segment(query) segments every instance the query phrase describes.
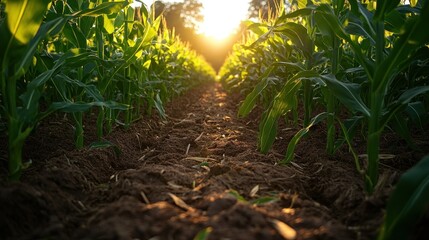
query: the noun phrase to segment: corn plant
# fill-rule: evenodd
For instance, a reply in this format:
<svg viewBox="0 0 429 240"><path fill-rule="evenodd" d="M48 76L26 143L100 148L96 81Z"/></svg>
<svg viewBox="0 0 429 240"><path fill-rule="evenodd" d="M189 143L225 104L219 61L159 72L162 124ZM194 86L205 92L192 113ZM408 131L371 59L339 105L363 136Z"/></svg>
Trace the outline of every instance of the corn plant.
<svg viewBox="0 0 429 240"><path fill-rule="evenodd" d="M193 52L181 45L174 43L179 40L174 38L161 48L157 41L164 42L162 38L157 36L161 19L150 18L147 13L142 22L133 20L134 10L128 7L128 1L111 2L102 0L95 1L22 1L11 0L1 4L0 28L2 41L0 48L1 80L0 120L6 122L6 131L8 136L9 166L10 180L18 180L22 171L28 164L23 163L22 150L25 140L40 121L56 111L66 112L75 121L75 140L77 148L84 147L84 132L83 125L84 113L95 107L99 108L99 117L97 123L99 139L102 138L104 128L110 129L113 123L119 122L120 114L124 113L123 119L127 124L134 119L131 110L143 105L141 98L155 103L156 108L163 114L162 99L169 99L173 88L179 86L186 89L198 80L191 79L200 75L213 80L214 72L208 64ZM150 69L148 59L152 60L156 54L162 63L173 53L168 49L173 45L178 47L183 65L191 66L167 70L170 77L176 74L185 74L184 69L190 73L188 82L180 80L173 87L160 89L151 82L155 72L162 72L164 69ZM150 94L143 96L148 89L152 89ZM174 79L159 79L167 82ZM43 109L39 107L43 102Z"/></svg>
<svg viewBox="0 0 429 240"><path fill-rule="evenodd" d="M378 236L378 240L393 239L409 239L412 235L415 226L429 209L429 205L427 200L429 197L429 177L427 173L429 172L429 156L426 156L416 165L402 175L388 201L385 219Z"/></svg>
<svg viewBox="0 0 429 240"><path fill-rule="evenodd" d="M65 65L73 66L76 62L80 62L88 56L78 54L76 51L69 51L50 64L51 68L44 69L42 73L35 76L27 71L32 65L33 57L37 51L39 43L48 37L58 34L63 27L67 28L68 23L77 17L110 12L113 8L117 7L117 3L109 3L99 7L91 9L82 10L69 15L61 14L52 18L48 18L43 22L45 15L51 4L50 1L7 1L6 6L6 19L1 26L2 37L5 43L1 48L1 63L2 67L1 84L2 104L8 124L7 128L8 138L10 179L16 180L20 177L22 169L26 166L22 162L22 148L26 139L39 121L46 117L55 110L70 111L74 113L80 113L89 107L99 105L104 107L103 99L95 97L89 102L84 102L77 99L63 99L59 102L52 102L44 112L40 111L39 102L44 93L44 86L59 74ZM75 85L89 93L95 93L94 89L78 81L70 80L68 84ZM78 75L83 73L79 68Z"/></svg>
<svg viewBox="0 0 429 240"><path fill-rule="evenodd" d="M8 1L5 9L6 17L1 26L2 43L0 48L1 74L1 84L2 106L4 114L7 120L8 134L9 170L11 179L18 179L23 168L22 159L22 149L24 142L34 127L38 120L45 117L37 111L37 91L34 98L26 99L21 102L19 98L21 93L18 82L22 79L32 60L38 42L44 37L42 33L37 34L43 19L45 13L49 7L51 1ZM42 29L46 32L52 29Z"/></svg>
<svg viewBox="0 0 429 240"><path fill-rule="evenodd" d="M368 11L356 1L349 1L354 7L353 13L363 18L368 29L361 29L365 37L371 38L375 43L375 59L370 56L364 54L357 42L352 39L326 4L320 7L317 17L320 23L327 26L334 32L336 36L346 41L353 50L354 56L364 69L369 85L368 105L364 102L359 93L360 89L355 85L345 84L334 79L326 81L331 90L344 105L357 112L362 113L368 120L368 136L367 145L368 167L365 179L366 188L369 193L373 192L378 180L379 148L381 134L383 130L397 113L408 105L412 99L419 95L429 91L427 86L416 87L404 90L400 95L387 101L386 97L391 89L391 84L401 71L409 65L411 61L410 57L429 40L429 33L423 31L425 19L429 18L429 1L420 1L420 6L413 9L414 15L394 27L400 29L398 36L392 43L392 47L387 49L385 40L386 34L385 23L399 10L395 9L400 1L377 1L377 8L374 13Z"/></svg>
<svg viewBox="0 0 429 240"><path fill-rule="evenodd" d="M261 121L259 145L262 151L266 153L273 143L276 135L277 122L280 117L296 110L298 96L302 96L304 108L304 126L289 142L284 163L290 162L293 158L293 151L298 141L309 132L311 126L327 118L327 152L333 155L342 143L347 143L353 155L357 170L365 175L366 191L373 193L378 177L378 162L380 138L383 131L386 127L392 128L408 142L412 143L406 122L400 116L407 112L413 120L421 121L427 113L425 97L411 103L412 100L429 91L424 77L418 77L419 81L400 82L411 68L423 69L427 51L428 31L422 31L424 19L428 18L428 1L420 1L414 5L398 5L400 1L370 1L366 6L355 0L346 1L336 0L316 2L299 1L297 10L282 14L271 22L250 24L250 30L258 36L249 47L234 47L239 53L233 53L222 69L222 78L227 86L252 88L240 108L239 115L243 116L249 113L260 98L269 99L269 103L264 105L266 111ZM272 51L273 58L264 56L260 61L260 66L269 66L254 72L257 80L250 83L242 83L251 78L247 72L244 78L235 71L243 62L257 69L254 59L259 45ZM367 128L367 144L368 168L363 170L352 143L358 125ZM321 96L326 109L326 113L321 113L310 119L313 112L309 101L314 100L314 96ZM341 107L345 107L351 112L347 119L341 119L336 112ZM289 50L282 57L278 57L277 50L281 43ZM265 92L274 85L275 92L272 99ZM336 134L335 120L342 131Z"/></svg>

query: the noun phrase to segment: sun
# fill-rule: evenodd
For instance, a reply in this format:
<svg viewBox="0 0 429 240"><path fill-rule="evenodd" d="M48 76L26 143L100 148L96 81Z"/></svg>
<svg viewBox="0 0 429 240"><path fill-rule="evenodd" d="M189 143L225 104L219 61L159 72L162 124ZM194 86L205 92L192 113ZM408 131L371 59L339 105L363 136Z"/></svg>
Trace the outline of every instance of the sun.
<svg viewBox="0 0 429 240"><path fill-rule="evenodd" d="M234 33L234 32L239 26L241 21L246 18L248 10L248 0L219 0L215 1L211 0L202 0L203 8L201 13L204 17L204 21L200 24L198 29L199 33L203 34L207 36L220 41L225 39Z"/></svg>
<svg viewBox="0 0 429 240"><path fill-rule="evenodd" d="M225 39L231 35L236 31L239 26L241 21L247 18L249 5L249 0L198 0L203 6L201 13L204 17L204 21L198 25L197 33L203 34L217 41L221 41ZM149 7L155 0L141 0ZM183 0L164 0L167 2L183 2ZM139 4L135 2L134 4Z"/></svg>

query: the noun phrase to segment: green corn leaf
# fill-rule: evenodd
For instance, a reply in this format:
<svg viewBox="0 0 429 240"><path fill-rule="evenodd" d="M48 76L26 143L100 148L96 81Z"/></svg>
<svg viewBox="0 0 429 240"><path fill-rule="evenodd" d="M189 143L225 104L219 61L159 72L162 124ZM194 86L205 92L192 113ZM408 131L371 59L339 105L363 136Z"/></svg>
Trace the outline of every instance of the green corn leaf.
<svg viewBox="0 0 429 240"><path fill-rule="evenodd" d="M77 16L81 17L86 16L96 17L104 14L108 15L119 12L120 11L124 8L130 4L126 1L121 1L119 2L104 2L101 4L95 7L90 9L86 9L72 14L73 16Z"/></svg>
<svg viewBox="0 0 429 240"><path fill-rule="evenodd" d="M248 46L244 47L247 49L252 49L254 48L263 42L264 42L272 36L272 29L274 28L270 28L269 30L264 33L258 38Z"/></svg>
<svg viewBox="0 0 429 240"><path fill-rule="evenodd" d="M213 228L212 227L208 227L202 230L195 236L193 240L205 240L209 239L210 234L213 230Z"/></svg>
<svg viewBox="0 0 429 240"><path fill-rule="evenodd" d="M75 86L80 88L84 90L88 97L89 98L95 101L101 102L104 101L104 100L96 86L91 84L85 84L84 82L74 79L71 78L63 74L59 74L57 77L58 80L63 81L63 83L68 83L69 86Z"/></svg>
<svg viewBox="0 0 429 240"><path fill-rule="evenodd" d="M368 117L371 115L370 110L365 104L362 99L360 95L360 88L361 88L359 84L351 83L345 83L338 80L334 76L330 74L331 75L322 75L322 78L325 82L327 86L332 92L346 107L355 112L360 112L364 114L364 116Z"/></svg>
<svg viewBox="0 0 429 240"><path fill-rule="evenodd" d="M400 137L406 141L409 146L415 147L415 146L412 139L410 131L408 127L406 118L405 118L400 114L395 114L392 118L390 126L392 127L392 128Z"/></svg>
<svg viewBox="0 0 429 240"><path fill-rule="evenodd" d="M396 113L401 110L408 106L412 99L418 96L419 95L429 92L429 86L419 86L421 87L416 87L409 89L402 94L397 100L386 108L386 110L387 110L383 116L382 121L382 127L387 125L387 124Z"/></svg>
<svg viewBox="0 0 429 240"><path fill-rule="evenodd" d="M348 1L351 7L351 12L356 15L357 15L359 10L358 9L358 4L361 4L356 0L350 0Z"/></svg>
<svg viewBox="0 0 429 240"><path fill-rule="evenodd" d="M108 34L112 34L115 30L114 24L112 20L110 19L109 18L107 15L103 15L103 20L104 18L103 25L103 26L105 30Z"/></svg>
<svg viewBox="0 0 429 240"><path fill-rule="evenodd" d="M297 4L299 9L302 9L306 7L308 3L308 0L297 0Z"/></svg>
<svg viewBox="0 0 429 240"><path fill-rule="evenodd" d="M59 18L52 20L43 24L42 25L39 30L35 36L30 42L27 47L20 59L19 63L16 69L15 78L17 79L25 73L32 62L35 53L40 42L47 37L55 34L60 31L67 22L67 18Z"/></svg>
<svg viewBox="0 0 429 240"><path fill-rule="evenodd" d="M313 43L309 36L307 32L307 30L303 25L291 22L288 22L274 27L274 32L279 32L285 35L293 42L296 47L302 51L307 58L310 58L313 51Z"/></svg>
<svg viewBox="0 0 429 240"><path fill-rule="evenodd" d="M406 17L398 11L396 10L395 10L386 15L385 22L385 27L387 31L393 32L397 34L400 34L404 25L405 25Z"/></svg>
<svg viewBox="0 0 429 240"><path fill-rule="evenodd" d="M326 119L329 114L325 112L323 112L312 118L308 125L304 128L298 131L291 140L288 145L287 152L285 158L281 163L284 164L290 163L293 160L294 156L294 151L296 147L296 146L302 137L304 136L310 131L311 127Z"/></svg>
<svg viewBox="0 0 429 240"><path fill-rule="evenodd" d="M330 6L325 4L322 4L317 8L314 16L315 18L315 22L321 32L325 35L331 35L331 33L334 33L339 37L348 41L351 41L349 36L346 32L342 24L337 17Z"/></svg>
<svg viewBox="0 0 429 240"><path fill-rule="evenodd" d="M387 58L383 61L381 65L375 73L374 79L379 79L376 84L376 91L380 92L384 92L386 87L387 88L391 78L393 77L401 70L398 66L404 67L402 63L409 61L408 57L415 52L415 50L422 46L422 44L429 42L429 31L421 31L421 29L425 29L427 24L427 19L429 19L429 1L425 1L423 6L419 17L410 19L406 24L403 31L404 32L395 43L392 49Z"/></svg>
<svg viewBox="0 0 429 240"><path fill-rule="evenodd" d="M286 19L291 18L301 17L305 17L311 15L311 14L316 7L315 5L311 5L313 6L304 7L306 8L299 9L290 13L286 14L283 15L276 20L277 23L281 23L286 21Z"/></svg>
<svg viewBox="0 0 429 240"><path fill-rule="evenodd" d="M429 156L426 156L416 165L402 175L387 203L387 209L385 219L378 237L379 240L396 239L406 239L410 237L417 222L429 209L429 202L427 201L429 198Z"/></svg>
<svg viewBox="0 0 429 240"><path fill-rule="evenodd" d="M80 48L86 48L87 44L87 40L84 34L77 25L74 24L72 27L72 23L69 22L69 23L64 26L63 33L67 40L75 46L73 47Z"/></svg>
<svg viewBox="0 0 429 240"><path fill-rule="evenodd" d="M362 122L363 118L364 117L358 116L354 116L354 117L343 122L342 120L336 117L336 119L342 131L344 139L339 139L335 144L334 152L336 152L341 146L344 142L345 141L349 147L349 151L351 152L355 162L355 166L359 173L361 170L361 168L358 156L352 145L352 140L355 135L357 126Z"/></svg>
<svg viewBox="0 0 429 240"><path fill-rule="evenodd" d="M428 113L425 108L425 106L423 102L417 101L419 102L414 102L407 105L406 111L408 115L411 119L413 123L422 129L424 129L424 123L426 123L428 119Z"/></svg>
<svg viewBox="0 0 429 240"><path fill-rule="evenodd" d="M334 0L333 3L334 9L336 13L337 13L341 12L344 8L344 6L345 0Z"/></svg>
<svg viewBox="0 0 429 240"><path fill-rule="evenodd" d="M238 192L235 190L231 189L226 192L233 197L238 201L243 203L247 203L246 199Z"/></svg>
<svg viewBox="0 0 429 240"><path fill-rule="evenodd" d="M126 110L130 107L129 106L112 101L96 102L73 102L66 101L62 102L55 102L51 104L50 108L64 112L72 113L81 112L85 112L89 110L90 108L95 107L101 107L116 110Z"/></svg>
<svg viewBox="0 0 429 240"><path fill-rule="evenodd" d="M12 36L12 39L16 39L20 44L24 45L29 43L31 39L35 36L41 24L45 13L48 9L52 0L29 1L31 0L8 0L6 6L7 19L6 20L8 28ZM2 44L10 45L10 43L3 43Z"/></svg>
<svg viewBox="0 0 429 240"><path fill-rule="evenodd" d="M74 68L84 66L90 62L95 62L93 61L102 62L95 52L88 51L87 53L84 49L72 49L74 50L78 50L73 54L75 55L71 56L65 60L67 65L65 67L69 68L67 69ZM107 66L109 65L107 64L106 64Z"/></svg>
<svg viewBox="0 0 429 240"><path fill-rule="evenodd" d="M122 153L121 149L116 145L109 141L105 140L106 141L102 141L92 142L89 147L91 149L100 149L113 148L113 149L115 153L116 157L120 156Z"/></svg>
<svg viewBox="0 0 429 240"><path fill-rule="evenodd" d="M420 87L415 87L410 89L406 91L398 98L397 102L400 104L407 104L415 97L421 94L423 94L429 91L429 86L418 86Z"/></svg>
<svg viewBox="0 0 429 240"><path fill-rule="evenodd" d="M363 23L360 18L355 17L351 16L349 19L349 23L345 29L349 34L354 35L361 36L370 40L371 42L371 44L375 45L375 33L370 31L372 30L369 27L368 29L368 25L364 24Z"/></svg>
<svg viewBox="0 0 429 240"><path fill-rule="evenodd" d="M35 78L28 84L25 92L19 97L23 104L23 107L19 109L19 115L21 120L26 123L31 124L35 123L39 120L40 116L39 112L39 102L42 95L41 91L46 82L50 80L59 70L63 66L65 62L65 58L71 54L64 54L63 58L60 58L53 67L49 70L44 72ZM47 113L41 115L47 115L50 111L47 111Z"/></svg>
<svg viewBox="0 0 429 240"><path fill-rule="evenodd" d="M123 61L121 65L117 67L111 76L108 80L103 82L102 86L100 89L102 93L104 93L117 73L129 66L137 59L142 52L142 48L147 45L151 43L152 39L154 39L157 35L157 33L161 19L162 18L157 18L153 25L145 27L139 22L134 22L134 23L138 30L140 38L138 38L134 46L127 49L124 54Z"/></svg>
<svg viewBox="0 0 429 240"><path fill-rule="evenodd" d="M296 104L296 93L300 88L302 84L299 80L304 79L315 78L320 77L318 73L311 71L304 71L298 73L286 82L279 94L275 97L271 107L264 118L261 122L259 138L259 145L261 152L266 153L268 152L275 140L277 133L277 125L279 117L294 108Z"/></svg>
<svg viewBox="0 0 429 240"><path fill-rule="evenodd" d="M373 75L374 69L374 65L362 52L360 45L356 43L352 40L342 24L332 10L330 6L325 4L321 4L317 9L315 13L315 20L316 24L320 30L326 35L331 35L332 32L338 37L348 42L354 51L355 56L357 61L362 65L370 80Z"/></svg>
<svg viewBox="0 0 429 240"><path fill-rule="evenodd" d="M377 6L374 17L377 20L384 20L385 15L389 13L397 7L400 2L400 0L377 0Z"/></svg>
<svg viewBox="0 0 429 240"><path fill-rule="evenodd" d="M162 101L159 93L157 93L155 97L155 99L153 99L154 103L155 106L157 110L160 115L161 119L165 120L166 118L165 109L164 111L163 103Z"/></svg>
<svg viewBox="0 0 429 240"><path fill-rule="evenodd" d="M86 16L84 17L80 17L79 20L79 26L81 30L87 39L88 38L90 37L91 30L93 27L95 23L96 19L95 17ZM107 15L102 15L105 16Z"/></svg>
<svg viewBox="0 0 429 240"><path fill-rule="evenodd" d="M247 95L244 101L241 105L238 112L238 116L240 117L244 117L248 115L254 107L256 103L257 98L261 95L264 90L268 85L270 79L268 77L274 69L273 65L270 68L265 71L261 77L261 80L259 80L257 85L254 88L251 93Z"/></svg>
<svg viewBox="0 0 429 240"><path fill-rule="evenodd" d="M127 13L126 16L127 17L126 21L128 25L129 26L127 26L129 30L131 30L133 26L134 18L134 8L133 8L129 6L129 7L126 8Z"/></svg>
<svg viewBox="0 0 429 240"><path fill-rule="evenodd" d="M276 62L272 64L279 67L285 67L286 70L292 72L297 71L305 71L305 69L302 63L298 62Z"/></svg>
<svg viewBox="0 0 429 240"><path fill-rule="evenodd" d="M259 36L261 36L268 32L268 26L266 24L260 23L256 23L252 21L248 20L247 20L243 23L247 25L247 29L248 29L255 33Z"/></svg>
<svg viewBox="0 0 429 240"><path fill-rule="evenodd" d="M2 42L0 48L0 62L2 67L2 71L5 71L10 63L16 63L15 68L13 73L8 73L9 77L16 79L20 78L26 71L32 60L35 51L41 39L45 37L44 32L47 28L39 30L41 24L45 13L49 6L51 1L47 0L39 1L23 1L13 0L8 2L6 8L7 15L6 24L1 25ZM38 30L40 34L36 35Z"/></svg>

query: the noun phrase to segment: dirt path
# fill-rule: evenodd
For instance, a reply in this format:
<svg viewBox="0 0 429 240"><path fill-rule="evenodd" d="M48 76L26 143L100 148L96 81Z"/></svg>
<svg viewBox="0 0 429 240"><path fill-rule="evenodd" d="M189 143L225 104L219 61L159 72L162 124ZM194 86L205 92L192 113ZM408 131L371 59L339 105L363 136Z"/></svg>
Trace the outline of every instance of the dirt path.
<svg viewBox="0 0 429 240"><path fill-rule="evenodd" d="M272 151L266 155L259 153L256 146L258 123L257 114L245 119L236 119L239 96L227 96L219 84L207 84L177 99L167 106L168 121L162 122L156 117L139 121L126 131L119 128L107 138L119 148L73 150L71 141L72 133L68 121L60 118L44 123L30 140L25 155L33 160L34 164L24 175L21 183L5 184L5 164L1 165L0 212L0 231L5 239L191 239L204 230L211 232L208 239L286 239L281 233L285 223L297 231L297 239L373 239L381 221L387 195L396 176L394 171L387 171L385 189L376 196L364 199L361 179L354 169L350 157L346 152L331 160L324 152L324 128L316 129L297 149L297 159L293 165L281 166L274 164L282 159L287 141L295 131L289 128L281 128L281 134ZM95 130L86 128L90 140Z"/></svg>

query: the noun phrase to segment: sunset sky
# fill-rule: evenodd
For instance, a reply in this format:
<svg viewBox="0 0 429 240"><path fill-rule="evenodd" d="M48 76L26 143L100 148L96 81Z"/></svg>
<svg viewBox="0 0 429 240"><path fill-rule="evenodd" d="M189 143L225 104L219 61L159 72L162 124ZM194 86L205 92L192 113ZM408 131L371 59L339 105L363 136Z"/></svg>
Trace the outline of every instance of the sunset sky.
<svg viewBox="0 0 429 240"><path fill-rule="evenodd" d="M248 12L249 0L199 0L203 4L204 10L203 8L202 13L205 19L203 23L200 26L199 32L216 39L221 40L229 36L239 25L241 20L246 19ZM143 2L149 6L152 4L153 0L143 0ZM168 0L164 2L181 2L179 1Z"/></svg>

